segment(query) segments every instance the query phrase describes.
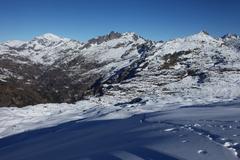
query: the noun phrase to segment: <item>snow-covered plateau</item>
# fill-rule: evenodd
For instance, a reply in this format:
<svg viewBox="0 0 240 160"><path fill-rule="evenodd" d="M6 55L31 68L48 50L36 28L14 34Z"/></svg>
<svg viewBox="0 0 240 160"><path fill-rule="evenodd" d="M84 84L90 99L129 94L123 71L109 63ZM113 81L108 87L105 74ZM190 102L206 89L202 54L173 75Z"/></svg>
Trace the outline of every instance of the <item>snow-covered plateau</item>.
<svg viewBox="0 0 240 160"><path fill-rule="evenodd" d="M239 118L237 118L240 93L240 37L233 34L228 34L222 37L213 37L204 31L193 35L164 42L148 40L134 33L122 33L112 32L106 35L94 38L86 42L82 42L57 36L49 33L36 37L29 41L9 41L0 43L0 159L15 160L17 156L24 160L33 159L48 159L44 156L45 152L52 159L162 159L166 160L185 159L220 159L238 159L238 127ZM109 135L110 140L106 141L106 145L113 146L113 150L104 149L87 152L81 147L81 157L73 147L88 146L93 149L89 143L93 143L98 138L102 138L95 142L98 147L105 144L102 140L104 134ZM123 141L122 145L113 144L112 138L118 130L122 130L117 136ZM62 142L63 148L55 148L36 153L48 144L59 146ZM64 157L63 149L70 146L73 157ZM235 129L230 133L237 136L231 137L224 131L231 126ZM22 150L10 155L7 150L14 149L21 146ZM69 141L77 139L81 141L77 144L73 143L65 144ZM24 153L31 150L33 154L26 157ZM55 142L55 137L59 137L63 141ZM61 152L60 156L55 158L55 152ZM172 151L177 147L183 151ZM202 142L193 147L197 140ZM94 133L104 131L101 135ZM30 146L38 144L37 148ZM120 127L117 131L115 125ZM206 143L210 147L204 147ZM140 146L136 150L134 146ZM132 138L134 144L130 143ZM155 139L157 143L152 143ZM26 148L22 147L26 143Z"/></svg>

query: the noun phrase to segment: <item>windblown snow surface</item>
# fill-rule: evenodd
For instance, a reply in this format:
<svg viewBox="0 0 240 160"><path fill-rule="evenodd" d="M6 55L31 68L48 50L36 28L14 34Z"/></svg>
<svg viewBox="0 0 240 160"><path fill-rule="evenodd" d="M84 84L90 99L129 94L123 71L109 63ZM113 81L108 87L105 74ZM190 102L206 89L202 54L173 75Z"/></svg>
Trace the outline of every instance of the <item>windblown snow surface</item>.
<svg viewBox="0 0 240 160"><path fill-rule="evenodd" d="M105 120L97 120L105 113L93 114L97 108L89 109L85 108L86 115L100 115L97 117L93 116L91 120L84 119L84 114L80 115L71 113L73 118L80 119L52 127L26 132L20 134L7 137L0 140L0 160L51 160L55 159L60 160L123 160L141 160L145 159L152 160L235 160L239 159L240 139L240 115L239 101L226 103L216 103L209 105L201 105L187 106L164 111L139 114L121 119L119 115L117 119ZM41 123L52 123L54 118L53 117L43 122L39 122L39 127ZM108 113L112 116L115 114ZM115 109L114 113L118 113Z"/></svg>

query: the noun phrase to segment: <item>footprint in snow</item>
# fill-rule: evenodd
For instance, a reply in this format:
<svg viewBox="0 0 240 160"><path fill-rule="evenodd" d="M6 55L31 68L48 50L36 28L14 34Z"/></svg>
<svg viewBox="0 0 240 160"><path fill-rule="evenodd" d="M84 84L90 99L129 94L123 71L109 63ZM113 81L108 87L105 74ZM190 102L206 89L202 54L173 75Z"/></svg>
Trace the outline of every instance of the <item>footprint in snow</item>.
<svg viewBox="0 0 240 160"><path fill-rule="evenodd" d="M233 137L239 137L239 135L238 134L234 134Z"/></svg>
<svg viewBox="0 0 240 160"><path fill-rule="evenodd" d="M178 129L174 128L170 128L163 130L166 132L171 132L178 131Z"/></svg>
<svg viewBox="0 0 240 160"><path fill-rule="evenodd" d="M198 150L198 152L196 153L201 154L205 154L209 153L205 150Z"/></svg>
<svg viewBox="0 0 240 160"><path fill-rule="evenodd" d="M190 142L187 140L183 140L180 142L185 143Z"/></svg>

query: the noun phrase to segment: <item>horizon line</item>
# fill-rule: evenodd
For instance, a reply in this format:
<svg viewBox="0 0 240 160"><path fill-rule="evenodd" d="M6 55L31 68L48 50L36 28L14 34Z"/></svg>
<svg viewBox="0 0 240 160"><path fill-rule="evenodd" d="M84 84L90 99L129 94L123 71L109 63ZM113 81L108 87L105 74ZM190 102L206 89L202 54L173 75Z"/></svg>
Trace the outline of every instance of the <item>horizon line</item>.
<svg viewBox="0 0 240 160"><path fill-rule="evenodd" d="M81 42L87 42L92 39L97 38L99 37L108 35L113 32L116 33L124 34L131 33L135 34L147 40L159 42L160 41L165 41L163 42L174 40L179 38L183 38L194 35L198 34L202 32L203 32L214 38L221 38L227 35L234 35L239 36L239 34L235 33L228 32L228 33L223 34L220 36L210 34L209 32L204 30L199 30L201 31L190 34L179 36L172 38L170 38L166 40L158 39L160 40L153 40L149 38L146 38L140 34L136 32L131 31L125 32L111 31L104 34L99 35L95 36L92 36L92 38L88 38L87 40L82 40L78 38L71 38L71 36L63 36L60 34L59 34L52 32L48 32L40 34L37 34L31 38L27 39L14 39L4 40L0 40L0 44L1 43L12 41L19 41L28 42L34 39L35 38L43 36L49 34L53 34L51 35L56 36L60 38L64 38Z"/></svg>

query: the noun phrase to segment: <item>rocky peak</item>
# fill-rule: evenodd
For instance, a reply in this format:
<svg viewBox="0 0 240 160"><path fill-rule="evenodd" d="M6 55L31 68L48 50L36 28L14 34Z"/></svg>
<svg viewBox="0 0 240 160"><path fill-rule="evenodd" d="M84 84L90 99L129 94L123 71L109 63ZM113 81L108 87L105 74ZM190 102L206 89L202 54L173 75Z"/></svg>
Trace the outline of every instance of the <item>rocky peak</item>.
<svg viewBox="0 0 240 160"><path fill-rule="evenodd" d="M93 44L102 44L100 43L106 42L111 40L120 38L122 35L121 33L112 31L112 32L109 33L109 34L97 37L97 38L90 39L88 42L88 43Z"/></svg>
<svg viewBox="0 0 240 160"><path fill-rule="evenodd" d="M107 35L105 37L109 40L116 39L121 37L123 35L121 33L112 31Z"/></svg>

